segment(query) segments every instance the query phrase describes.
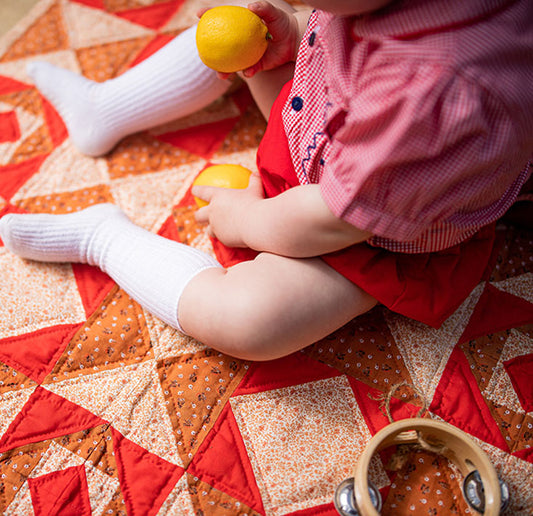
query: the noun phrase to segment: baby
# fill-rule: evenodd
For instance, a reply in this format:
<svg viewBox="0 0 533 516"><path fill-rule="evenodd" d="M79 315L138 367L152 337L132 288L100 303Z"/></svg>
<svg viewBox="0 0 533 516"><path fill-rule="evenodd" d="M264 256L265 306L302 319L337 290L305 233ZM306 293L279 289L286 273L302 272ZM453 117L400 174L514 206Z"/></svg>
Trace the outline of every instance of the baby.
<svg viewBox="0 0 533 516"><path fill-rule="evenodd" d="M483 276L494 242L494 223L512 205L530 175L529 162L533 138L533 70L533 4L527 0L309 0L313 13L281 3L254 2L247 7L263 18L273 38L261 62L241 74L269 123L257 156L258 172L244 191L197 186L192 193L210 203L196 215L224 245L257 250L257 256L226 269L208 254L138 228L113 204L98 205L70 215L5 215L0 221L0 236L9 250L26 258L45 261L87 263L100 267L145 308L170 325L223 352L243 359L266 360L289 354L321 338L380 303L397 312L437 327L462 303ZM229 87L228 77L205 68L197 56L193 26L155 54L116 79L99 84L44 63L33 63L29 70L38 88L54 104L66 123L72 142L84 153L95 156L109 151L123 136L181 117L210 103Z"/></svg>

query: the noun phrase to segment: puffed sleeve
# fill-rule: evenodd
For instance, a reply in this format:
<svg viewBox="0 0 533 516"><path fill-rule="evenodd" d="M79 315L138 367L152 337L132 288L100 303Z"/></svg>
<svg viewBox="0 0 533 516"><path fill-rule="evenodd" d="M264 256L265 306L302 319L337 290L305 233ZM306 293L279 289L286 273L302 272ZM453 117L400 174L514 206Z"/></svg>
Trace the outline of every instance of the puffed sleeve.
<svg viewBox="0 0 533 516"><path fill-rule="evenodd" d="M512 122L502 102L477 82L441 63L399 62L388 61L365 71L357 82L344 125L332 136L331 153L320 182L323 198L335 215L378 236L397 241L412 241L436 224L458 224L466 232L477 224L487 210L497 209L503 196L517 176L513 160L522 158L512 155L517 146Z"/></svg>

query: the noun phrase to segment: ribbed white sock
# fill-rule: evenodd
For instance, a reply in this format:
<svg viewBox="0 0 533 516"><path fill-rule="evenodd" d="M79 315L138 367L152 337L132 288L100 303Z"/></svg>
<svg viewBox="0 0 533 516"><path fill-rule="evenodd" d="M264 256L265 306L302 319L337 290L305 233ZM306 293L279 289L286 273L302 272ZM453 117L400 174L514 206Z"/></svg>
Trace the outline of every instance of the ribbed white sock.
<svg viewBox="0 0 533 516"><path fill-rule="evenodd" d="M176 37L150 57L116 78L102 83L90 81L84 77L44 62L33 62L28 65L28 72L41 92L55 107L65 122L72 142L82 153L92 156L98 156L107 153L123 137L188 115L208 105L222 95L230 87L230 81L219 80L215 72L204 65L199 58L195 41L196 27L191 27Z"/></svg>
<svg viewBox="0 0 533 516"><path fill-rule="evenodd" d="M117 207L111 204L100 204L75 213L64 215L34 214L9 214L0 219L0 236L8 250L22 257L40 261L88 263L99 267L110 276L118 285L150 312L168 324L181 330L178 320L178 303L184 288L196 274L207 268L221 266L214 258L196 249L156 235L137 226Z"/></svg>

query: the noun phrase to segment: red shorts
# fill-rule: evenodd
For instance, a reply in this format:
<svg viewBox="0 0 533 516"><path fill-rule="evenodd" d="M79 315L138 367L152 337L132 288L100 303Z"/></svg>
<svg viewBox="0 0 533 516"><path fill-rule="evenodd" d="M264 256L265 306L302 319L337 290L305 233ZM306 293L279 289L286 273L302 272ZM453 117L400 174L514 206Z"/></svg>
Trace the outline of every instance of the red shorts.
<svg viewBox="0 0 533 516"><path fill-rule="evenodd" d="M434 327L439 327L460 305L483 278L491 257L495 238L495 223L481 229L471 238L451 248L438 252L415 254L397 253L362 243L320 257L330 266L371 295L391 310ZM258 150L257 162L267 197L274 197L289 188L300 185L292 164L280 112L291 89L288 82L273 105L265 134ZM217 256L224 266L230 266L241 261L252 259L257 253L247 249L230 249L218 242L214 242Z"/></svg>

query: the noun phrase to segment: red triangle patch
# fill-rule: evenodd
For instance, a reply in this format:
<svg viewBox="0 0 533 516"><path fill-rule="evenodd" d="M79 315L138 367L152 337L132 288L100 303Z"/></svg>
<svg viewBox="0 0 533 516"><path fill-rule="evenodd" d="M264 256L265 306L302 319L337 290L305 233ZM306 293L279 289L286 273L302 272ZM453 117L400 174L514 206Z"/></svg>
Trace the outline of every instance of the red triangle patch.
<svg viewBox="0 0 533 516"><path fill-rule="evenodd" d="M352 377L348 377L355 398L367 425L373 436L375 434L390 423L384 411L381 407L382 403L380 397L384 394L380 390L374 389L366 384ZM392 397L390 403L390 409L392 417L395 421L415 417L420 410L420 407L400 400L396 398Z"/></svg>
<svg viewBox="0 0 533 516"><path fill-rule="evenodd" d="M20 128L17 116L15 111L6 112L0 113L0 143L11 142L16 142L21 136Z"/></svg>
<svg viewBox="0 0 533 516"><path fill-rule="evenodd" d="M198 451L188 469L189 473L200 478L208 484L242 502L261 514L264 514L264 509L251 464L235 418L228 403L218 418L216 423Z"/></svg>
<svg viewBox="0 0 533 516"><path fill-rule="evenodd" d="M99 9L103 10L105 9L104 0L69 0L72 2Z"/></svg>
<svg viewBox="0 0 533 516"><path fill-rule="evenodd" d="M159 230L157 234L171 240L178 242L180 241L179 236L178 230L174 219L171 214L162 225Z"/></svg>
<svg viewBox="0 0 533 516"><path fill-rule="evenodd" d="M23 162L14 164L9 164L4 166L0 166L0 194L4 199L9 200L29 178L33 176L40 168L45 159L49 156L47 155L40 155Z"/></svg>
<svg viewBox="0 0 533 516"><path fill-rule="evenodd" d="M448 422L474 436L509 453L509 448L496 423L472 373L466 357L460 347L456 346L449 359L431 403L430 410Z"/></svg>
<svg viewBox="0 0 533 516"><path fill-rule="evenodd" d="M20 371L39 384L51 370L75 333L80 328L80 324L70 324L45 328L35 332L7 338L0 340L0 359L15 369Z"/></svg>
<svg viewBox="0 0 533 516"><path fill-rule="evenodd" d="M507 372L516 393L525 412L533 412L533 383L532 379L533 361L533 353L519 356L504 362L504 366Z"/></svg>
<svg viewBox="0 0 533 516"><path fill-rule="evenodd" d="M533 304L523 299L498 289L490 284L486 284L485 288L471 316L468 324L459 340L459 344L472 340L478 337L519 326L533 322Z"/></svg>
<svg viewBox="0 0 533 516"><path fill-rule="evenodd" d="M33 88L33 86L13 79L9 77L4 76L0 76L0 95L4 95L28 89Z"/></svg>
<svg viewBox="0 0 533 516"><path fill-rule="evenodd" d="M195 202L194 197L191 192L191 188L189 188L180 201L177 205L177 207L183 207L194 206Z"/></svg>
<svg viewBox="0 0 533 516"><path fill-rule="evenodd" d="M522 448L524 449L514 452L512 455L517 457L523 460L528 462L533 463L533 448Z"/></svg>
<svg viewBox="0 0 533 516"><path fill-rule="evenodd" d="M18 447L70 434L104 424L103 420L81 407L56 394L38 386L34 392L13 421L0 441L0 453Z"/></svg>
<svg viewBox="0 0 533 516"><path fill-rule="evenodd" d="M126 438L116 430L112 429L114 449L121 487L128 514L152 515L157 514L161 506L184 473L183 468L178 467L151 453Z"/></svg>
<svg viewBox="0 0 533 516"><path fill-rule="evenodd" d="M209 159L220 146L239 119L240 118L230 118L215 122L196 126L173 132L156 135L155 138L165 143L168 143L196 155Z"/></svg>
<svg viewBox="0 0 533 516"><path fill-rule="evenodd" d="M232 395L237 396L281 388L324 379L341 375L336 369L325 364L323 364L309 357L302 352L297 352L290 355L275 360L252 363L248 372Z"/></svg>
<svg viewBox="0 0 533 516"><path fill-rule="evenodd" d="M72 264L72 267L77 285L87 317L89 317L101 304L115 283L110 277L99 269L85 264Z"/></svg>
<svg viewBox="0 0 533 516"><path fill-rule="evenodd" d="M84 465L80 465L57 471L34 478L28 478L28 483L30 490L32 502L32 506L35 516L64 515L90 516L92 512L88 491L88 487L85 469Z"/></svg>
<svg viewBox="0 0 533 516"><path fill-rule="evenodd" d="M167 2L154 4L144 7L112 13L129 21L151 29L157 30L164 26L181 6L185 0L172 0Z"/></svg>

